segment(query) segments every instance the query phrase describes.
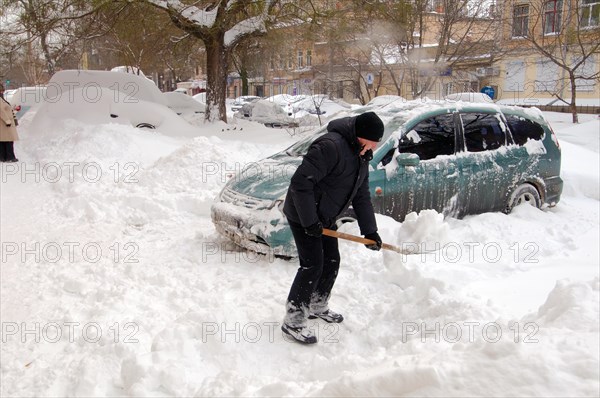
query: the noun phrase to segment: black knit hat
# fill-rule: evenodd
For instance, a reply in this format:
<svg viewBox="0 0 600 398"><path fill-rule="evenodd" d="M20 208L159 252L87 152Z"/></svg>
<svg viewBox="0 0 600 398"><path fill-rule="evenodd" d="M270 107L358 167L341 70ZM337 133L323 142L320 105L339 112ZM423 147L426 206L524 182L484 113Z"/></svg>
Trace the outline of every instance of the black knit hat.
<svg viewBox="0 0 600 398"><path fill-rule="evenodd" d="M355 122L355 128L356 136L362 138L372 141L380 142L382 138L384 131L384 125L381 119L373 112L367 112L357 116Z"/></svg>

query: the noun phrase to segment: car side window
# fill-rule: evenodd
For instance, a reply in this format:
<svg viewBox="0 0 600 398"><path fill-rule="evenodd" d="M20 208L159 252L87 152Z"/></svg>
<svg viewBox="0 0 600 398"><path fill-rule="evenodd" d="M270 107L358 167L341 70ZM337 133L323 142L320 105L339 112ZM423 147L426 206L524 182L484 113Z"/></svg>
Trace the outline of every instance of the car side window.
<svg viewBox="0 0 600 398"><path fill-rule="evenodd" d="M463 126L466 149L469 152L479 152L497 149L506 144L506 136L504 130L500 124L500 120L496 114L480 113L461 113L461 118Z"/></svg>
<svg viewBox="0 0 600 398"><path fill-rule="evenodd" d="M421 160L425 160L432 159L441 155L452 155L455 151L455 134L453 116L452 114L444 114L429 118L420 122L408 132L401 137L398 148L398 153L413 153L418 155Z"/></svg>
<svg viewBox="0 0 600 398"><path fill-rule="evenodd" d="M508 124L514 140L515 144L520 145L526 144L528 140L542 140L544 133L544 129L539 124L520 116L514 115L505 115Z"/></svg>

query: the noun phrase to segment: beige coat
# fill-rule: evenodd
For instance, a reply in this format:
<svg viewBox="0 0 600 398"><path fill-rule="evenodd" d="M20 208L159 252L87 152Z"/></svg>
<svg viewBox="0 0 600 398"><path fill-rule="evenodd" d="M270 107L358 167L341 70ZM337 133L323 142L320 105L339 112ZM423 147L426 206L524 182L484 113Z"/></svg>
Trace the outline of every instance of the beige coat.
<svg viewBox="0 0 600 398"><path fill-rule="evenodd" d="M19 140L18 136L13 113L12 107L7 101L0 97L0 142L9 142Z"/></svg>

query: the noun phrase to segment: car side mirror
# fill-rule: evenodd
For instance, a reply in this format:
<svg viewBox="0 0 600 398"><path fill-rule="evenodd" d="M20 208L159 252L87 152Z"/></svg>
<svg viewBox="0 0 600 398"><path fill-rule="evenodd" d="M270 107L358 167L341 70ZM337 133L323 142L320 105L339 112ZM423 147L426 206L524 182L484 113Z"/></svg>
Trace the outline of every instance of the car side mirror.
<svg viewBox="0 0 600 398"><path fill-rule="evenodd" d="M418 165L420 161L420 157L417 155L413 153L400 153L396 156L396 160L398 164L398 165L406 167L408 166L412 166L413 167Z"/></svg>

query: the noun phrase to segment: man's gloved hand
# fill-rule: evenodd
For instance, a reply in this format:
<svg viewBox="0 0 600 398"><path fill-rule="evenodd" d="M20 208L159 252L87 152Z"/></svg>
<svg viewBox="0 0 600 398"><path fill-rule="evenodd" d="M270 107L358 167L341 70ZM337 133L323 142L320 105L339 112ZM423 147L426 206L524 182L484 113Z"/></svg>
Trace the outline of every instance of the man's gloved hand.
<svg viewBox="0 0 600 398"><path fill-rule="evenodd" d="M364 238L372 240L376 242L375 244L369 244L365 245L367 248L373 250L378 251L381 249L382 245L382 240L378 233L374 232L369 234L364 235Z"/></svg>
<svg viewBox="0 0 600 398"><path fill-rule="evenodd" d="M372 150L368 149L365 153L360 156L363 162L368 162L372 160L373 158L373 154Z"/></svg>
<svg viewBox="0 0 600 398"><path fill-rule="evenodd" d="M314 237L318 238L322 236L323 231L323 227L320 221L318 221L318 222L312 225L307 227L304 229L306 234L312 237Z"/></svg>

